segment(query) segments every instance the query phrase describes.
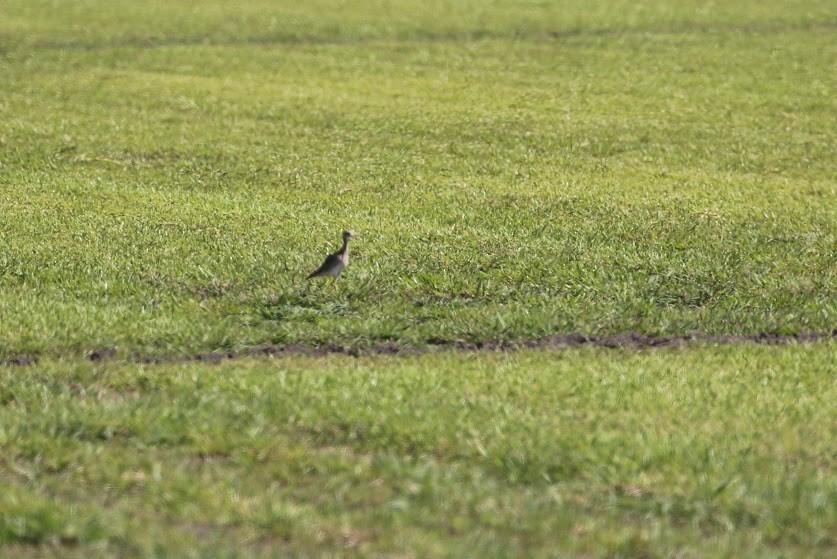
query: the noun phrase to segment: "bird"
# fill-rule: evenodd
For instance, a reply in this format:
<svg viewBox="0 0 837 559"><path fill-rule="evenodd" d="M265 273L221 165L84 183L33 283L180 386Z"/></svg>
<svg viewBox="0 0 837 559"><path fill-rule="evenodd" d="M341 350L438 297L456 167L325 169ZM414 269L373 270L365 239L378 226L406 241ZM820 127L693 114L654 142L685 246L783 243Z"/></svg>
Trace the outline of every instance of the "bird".
<svg viewBox="0 0 837 559"><path fill-rule="evenodd" d="M327 275L332 277L332 285L335 285L337 278L346 267L349 260L348 245L349 239L356 236L354 232L349 230L344 230L342 233L343 243L341 249L334 253L327 256L321 266L305 278L309 280L313 278Z"/></svg>

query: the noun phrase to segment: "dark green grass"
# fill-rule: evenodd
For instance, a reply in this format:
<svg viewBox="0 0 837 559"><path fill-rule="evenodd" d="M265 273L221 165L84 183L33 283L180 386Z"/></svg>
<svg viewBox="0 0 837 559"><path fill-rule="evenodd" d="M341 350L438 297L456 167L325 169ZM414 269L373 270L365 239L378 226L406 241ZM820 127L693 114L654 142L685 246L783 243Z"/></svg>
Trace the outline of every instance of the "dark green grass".
<svg viewBox="0 0 837 559"><path fill-rule="evenodd" d="M299 358L156 366L44 362L31 368L0 368L0 555L7 557L209 556L576 557L829 557L835 550L837 482L835 478L835 388L834 343L781 347L749 346L652 351L580 350L473 355L445 353L406 358Z"/></svg>
<svg viewBox="0 0 837 559"><path fill-rule="evenodd" d="M429 339L519 339L572 331L597 334L636 330L650 334L830 331L834 326L837 277L837 199L835 195L834 9L828 2L727 2L708 11L701 3L617 3L591 8L521 2L465 3L329 3L289 9L257 2L232 8L217 4L65 3L59 11L46 3L6 2L0 24L0 246L0 354L74 354L105 346L127 353L182 353L289 342L367 344L384 339L418 345ZM336 243L343 226L361 234L338 294L308 288L300 281Z"/></svg>
<svg viewBox="0 0 837 559"><path fill-rule="evenodd" d="M830 2L811 0L758 2L739 0L709 5L700 0L685 0L675 4L662 0L629 1L621 0L594 3L544 2L525 0L424 0L418 3L401 0L316 0L301 4L255 0L232 7L226 2L217 0L194 3L157 0L140 4L126 0L62 2L60 10L51 0L5 1L3 19L0 23L0 43L7 51L19 48L94 49L105 46L152 47L163 45L237 44L248 43L337 43L389 39L419 41L495 38L524 39L531 36L539 39L588 34L737 30L744 32L761 32L789 28L829 28L837 22L837 14Z"/></svg>

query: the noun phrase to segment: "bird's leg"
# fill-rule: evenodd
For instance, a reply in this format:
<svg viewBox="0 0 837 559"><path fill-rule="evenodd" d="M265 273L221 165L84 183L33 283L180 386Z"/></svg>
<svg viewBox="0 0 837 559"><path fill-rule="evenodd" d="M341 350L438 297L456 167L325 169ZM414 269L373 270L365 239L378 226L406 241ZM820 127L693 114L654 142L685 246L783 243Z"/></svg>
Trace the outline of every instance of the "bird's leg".
<svg viewBox="0 0 837 559"><path fill-rule="evenodd" d="M332 288L336 290L336 278L335 276L332 280L332 285L331 283Z"/></svg>

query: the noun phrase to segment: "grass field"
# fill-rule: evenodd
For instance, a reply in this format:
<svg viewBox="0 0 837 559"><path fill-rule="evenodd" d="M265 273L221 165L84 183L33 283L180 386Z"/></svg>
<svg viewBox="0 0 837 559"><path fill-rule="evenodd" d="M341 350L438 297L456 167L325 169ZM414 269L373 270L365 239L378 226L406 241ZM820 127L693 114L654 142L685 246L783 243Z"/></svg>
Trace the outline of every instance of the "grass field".
<svg viewBox="0 0 837 559"><path fill-rule="evenodd" d="M520 340L558 332L675 334L702 330L716 333L793 332L832 329L837 313L837 196L835 189L835 11L828 2L731 2L707 12L700 3L615 3L598 9L518 2L469 3L437 2L429 13L407 2L334 2L333 9L273 7L255 2L234 15L220 2L199 10L169 1L152 10L132 2L75 3L74 9L50 10L47 3L6 1L0 31L0 192L4 215L0 230L0 337L5 355L71 355L102 347L152 354L234 349L262 343L336 342L360 346L383 340L422 345L427 338ZM361 235L339 294L306 289L301 280L337 242L343 226Z"/></svg>
<svg viewBox="0 0 837 559"><path fill-rule="evenodd" d="M0 542L6 541L3 557L74 556L288 556L495 557L526 556L691 557L833 557L837 520L834 466L837 395L832 358L837 347L831 343L783 348L748 346L643 352L598 349L465 355L450 352L408 358L301 358L155 366L45 362L26 370L7 369L0 371L0 507Z"/></svg>
<svg viewBox="0 0 837 559"><path fill-rule="evenodd" d="M701 345L645 352L580 349L507 353L433 352L407 357L241 359L216 365L177 360L210 352L242 354L257 346L369 348L381 344L420 351L429 343L533 341L560 334L662 336L820 333L833 339L837 320L837 6L824 0L611 1L591 3L510 0L462 1L167 2L2 0L0 12L0 556L494 556L749 557L834 556L837 506L834 341L779 347ZM343 227L359 233L337 291L302 280L337 244Z"/></svg>

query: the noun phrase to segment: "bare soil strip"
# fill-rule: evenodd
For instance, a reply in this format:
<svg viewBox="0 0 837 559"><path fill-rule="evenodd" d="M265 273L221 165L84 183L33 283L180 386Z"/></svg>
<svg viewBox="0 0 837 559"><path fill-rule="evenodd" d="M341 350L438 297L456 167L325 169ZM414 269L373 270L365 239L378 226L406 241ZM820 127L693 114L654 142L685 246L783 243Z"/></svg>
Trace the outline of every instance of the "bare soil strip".
<svg viewBox="0 0 837 559"><path fill-rule="evenodd" d="M248 357L293 355L316 356L336 355L361 356L390 355L414 355L446 350L468 352L491 351L512 351L522 349L536 349L557 350L585 346L608 348L624 348L636 350L665 347L678 347L697 344L726 345L751 343L773 345L814 342L837 339L837 327L829 332L813 332L793 334L778 334L772 333L720 335L700 333L674 336L650 336L635 332L609 336L588 336L577 333L548 336L540 339L521 341L467 341L430 338L424 346L401 345L396 342L384 342L365 347L355 347L332 343L320 345L290 344L282 346L266 344L237 352L209 352L190 355L133 355L129 361L147 364L201 361L214 362ZM119 360L119 354L114 348L90 350L85 357L91 362ZM20 356L0 361L0 366L24 366L34 364L39 358L30 356Z"/></svg>

